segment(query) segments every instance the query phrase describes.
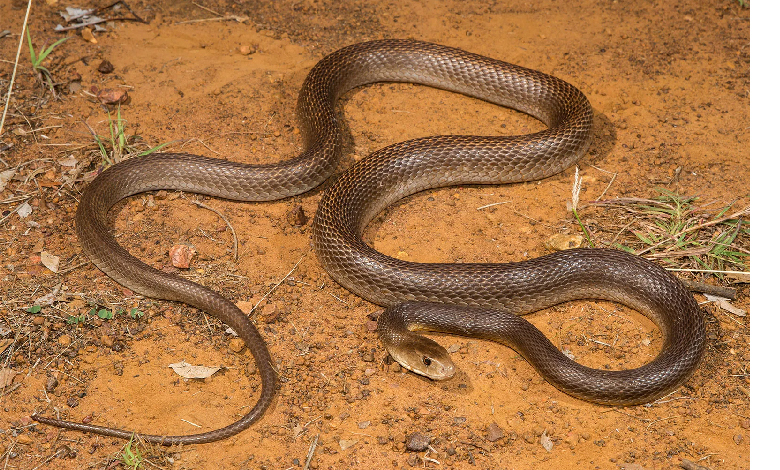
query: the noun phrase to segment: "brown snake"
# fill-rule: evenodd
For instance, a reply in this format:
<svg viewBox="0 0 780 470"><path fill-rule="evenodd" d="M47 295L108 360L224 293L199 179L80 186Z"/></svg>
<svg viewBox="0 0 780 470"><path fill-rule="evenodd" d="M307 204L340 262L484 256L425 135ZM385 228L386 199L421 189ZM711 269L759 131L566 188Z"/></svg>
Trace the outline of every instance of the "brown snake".
<svg viewBox="0 0 780 470"><path fill-rule="evenodd" d="M701 359L704 343L703 325L696 302L675 278L650 262L611 250L572 250L518 263L494 264L424 264L399 261L376 252L361 241L361 232L371 218L394 201L421 190L455 184L507 183L540 179L564 170L583 155L591 142L592 110L587 98L574 86L546 74L452 48L409 40L382 40L353 45L334 52L319 62L306 78L297 103L305 149L301 156L273 165L250 165L186 154L158 154L127 160L104 171L86 188L76 214L76 228L83 250L96 266L119 283L143 295L187 303L225 322L244 340L255 359L262 381L262 392L251 412L227 427L194 435L168 436L136 434L147 441L165 444L196 444L223 439L242 431L262 416L274 396L275 378L266 344L251 321L236 306L208 288L152 268L129 254L113 237L107 212L119 201L134 194L160 189L179 190L244 201L267 201L302 193L322 183L337 167L343 140L335 109L336 100L348 90L369 83L389 81L417 83L454 91L530 114L544 122L549 129L530 135L509 137L441 136L417 139L392 145L363 159L339 177L323 197L312 227L315 251L328 272L341 284L372 302L387 306L407 300L444 302L524 313L575 298L602 298L622 302L650 316L666 334L662 355L671 370L649 372L670 377L659 390L641 368L623 374L645 400L652 398L687 379ZM37 421L66 428L129 439L132 432L35 416ZM623 400L612 390L590 397L605 403L637 402L635 395ZM581 374L574 389L598 380ZM444 317L433 308L424 316ZM684 330L670 335L670 326Z"/></svg>

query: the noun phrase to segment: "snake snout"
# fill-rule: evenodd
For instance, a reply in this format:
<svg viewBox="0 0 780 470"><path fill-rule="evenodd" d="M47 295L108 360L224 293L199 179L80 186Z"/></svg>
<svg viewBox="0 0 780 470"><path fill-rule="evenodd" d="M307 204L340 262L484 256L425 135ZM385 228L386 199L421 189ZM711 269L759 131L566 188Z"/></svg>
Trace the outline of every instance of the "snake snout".
<svg viewBox="0 0 780 470"><path fill-rule="evenodd" d="M456 373L456 368L449 355L443 347L431 339L416 334L410 333L408 342L391 351L391 355L404 367L418 374L429 378L433 380L445 380L450 378Z"/></svg>

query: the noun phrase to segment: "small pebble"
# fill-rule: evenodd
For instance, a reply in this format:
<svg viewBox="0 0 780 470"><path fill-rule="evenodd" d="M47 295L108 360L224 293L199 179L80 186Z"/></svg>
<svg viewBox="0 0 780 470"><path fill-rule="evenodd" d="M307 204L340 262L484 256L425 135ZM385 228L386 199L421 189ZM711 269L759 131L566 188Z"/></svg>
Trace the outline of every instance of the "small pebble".
<svg viewBox="0 0 780 470"><path fill-rule="evenodd" d="M72 340L71 336L67 334L63 334L57 340L59 344L63 346L67 346L71 344Z"/></svg>
<svg viewBox="0 0 780 470"><path fill-rule="evenodd" d="M37 326L43 325L45 321L45 318L42 316L35 316L33 319L33 324Z"/></svg>
<svg viewBox="0 0 780 470"><path fill-rule="evenodd" d="M100 102L104 104L114 104L121 103L125 102L128 98L128 94L126 90L116 89L103 89L94 93Z"/></svg>
<svg viewBox="0 0 780 470"><path fill-rule="evenodd" d="M737 434L733 436L733 440L735 444L740 445L743 441L744 438L743 437L741 434Z"/></svg>
<svg viewBox="0 0 780 470"><path fill-rule="evenodd" d="M253 46L249 45L241 45L239 48L239 53L243 55L250 55L256 52L256 50Z"/></svg>
<svg viewBox="0 0 780 470"><path fill-rule="evenodd" d="M105 346L111 348L114 344L114 339L107 335L102 335L101 338L101 343Z"/></svg>
<svg viewBox="0 0 780 470"><path fill-rule="evenodd" d="M551 250L558 251L581 247L584 239L581 235L553 234L545 243L546 247Z"/></svg>
<svg viewBox="0 0 780 470"><path fill-rule="evenodd" d="M108 60L104 60L99 64L98 69L98 71L104 74L106 74L110 73L114 71L114 66Z"/></svg>
<svg viewBox="0 0 780 470"><path fill-rule="evenodd" d="M50 393L53 392L58 385L58 381L56 377L52 376L49 376L46 381L45 388L46 391Z"/></svg>
<svg viewBox="0 0 780 470"><path fill-rule="evenodd" d="M248 301L237 301L236 305L243 313L249 315L252 310L254 306L252 302Z"/></svg>
<svg viewBox="0 0 780 470"><path fill-rule="evenodd" d="M74 397L69 397L66 402L69 407L73 408L79 405L79 400Z"/></svg>
<svg viewBox="0 0 780 470"><path fill-rule="evenodd" d="M523 391L527 391L529 388L529 382L525 381L524 381L520 383L520 389Z"/></svg>
<svg viewBox="0 0 780 470"><path fill-rule="evenodd" d="M496 424L498 423L493 422L488 426L487 431L487 441L494 442L504 437L504 431Z"/></svg>
<svg viewBox="0 0 780 470"><path fill-rule="evenodd" d="M239 353L244 350L245 346L245 344L243 340L239 338L232 338L229 343L229 347L233 352L238 353Z"/></svg>
<svg viewBox="0 0 780 470"><path fill-rule="evenodd" d="M419 432L413 432L406 437L406 449L410 451L416 452L423 451L427 449L430 443L430 437L426 436Z"/></svg>

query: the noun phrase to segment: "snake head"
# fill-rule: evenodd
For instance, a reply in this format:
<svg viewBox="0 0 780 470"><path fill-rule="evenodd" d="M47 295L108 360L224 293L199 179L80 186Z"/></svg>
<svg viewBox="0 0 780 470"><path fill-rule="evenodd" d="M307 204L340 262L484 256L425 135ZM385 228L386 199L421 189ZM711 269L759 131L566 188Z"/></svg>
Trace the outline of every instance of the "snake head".
<svg viewBox="0 0 780 470"><path fill-rule="evenodd" d="M455 374L456 368L447 351L440 345L431 339L415 334L410 333L405 339L394 347L388 347L391 356L404 367L418 374L434 380L443 380L451 378Z"/></svg>

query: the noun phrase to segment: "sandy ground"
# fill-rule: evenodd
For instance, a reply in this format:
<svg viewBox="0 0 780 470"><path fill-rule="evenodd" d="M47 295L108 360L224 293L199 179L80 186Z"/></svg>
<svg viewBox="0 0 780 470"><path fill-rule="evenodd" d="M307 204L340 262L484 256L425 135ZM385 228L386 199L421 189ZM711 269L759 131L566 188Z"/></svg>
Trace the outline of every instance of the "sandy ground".
<svg viewBox="0 0 780 470"><path fill-rule="evenodd" d="M56 99L38 85L24 50L3 142L2 161L17 172L1 193L0 339L2 366L16 372L12 391L0 397L0 452L4 469L124 468L112 461L126 442L32 424L33 411L153 433L192 433L227 425L248 409L258 397L259 385L247 352L235 352L223 325L187 306L142 298L114 283L82 256L72 221L85 177L99 162L86 124L105 136L108 114L93 93L106 88L126 90L130 97L121 110L129 131L151 145L172 142L166 149L250 162L276 162L302 150L294 109L298 90L309 69L328 52L362 40L404 36L445 44L554 74L578 86L590 99L596 113L596 139L580 166L584 180L583 199L656 196L658 186L722 206L737 199L739 207L749 205L749 10L733 2L517 2L305 1L291 2L164 0L129 4L147 23L113 22L90 43L76 32L45 61L63 91ZM714 470L750 467L750 309L748 285L739 283L736 305L748 313L739 319L710 304L703 306L709 341L701 369L674 395L648 406L617 408L588 404L557 391L511 350L495 344L456 337L437 337L453 354L460 371L453 380L437 384L389 366L367 316L378 308L341 288L321 268L310 248L311 222L323 188L281 202L256 204L204 199L228 219L239 241L238 262L233 257L231 232L219 215L190 203L194 195L164 192L130 198L115 209L116 236L132 253L156 267L169 266L168 249L177 242L195 245L198 254L185 275L244 305L260 303L253 318L268 342L280 377L278 396L264 418L246 431L219 443L170 449L145 448L146 468L205 469L302 469L312 441L317 443L309 468L546 468L655 469L679 468L684 459ZM515 261L543 255L550 235L580 231L568 209L574 168L541 182L497 187L458 187L420 193L389 208L368 228L366 239L385 254L425 262ZM351 91L340 104L350 135L346 160L357 159L394 142L427 135L529 133L544 127L532 118L448 92L404 84L379 84ZM661 345L657 328L642 316L608 302L578 302L532 314L529 319L581 362L593 367L632 368L652 358ZM0 40L0 85L7 90L26 2L14 0L0 4L0 29L14 32ZM35 2L30 24L37 47L66 35L52 31L64 6L80 6L55 1ZM92 305L141 310L145 316L68 324L65 318L87 313ZM182 380L167 365L181 361L224 368L206 381ZM409 452L405 443L415 431L432 440L426 452ZM42 252L59 256L58 274L41 265ZM302 226L293 225L288 214L300 205L309 220ZM55 300L35 314L25 310L53 291ZM12 212L26 200L33 211L26 218ZM583 217L597 219L602 208L582 208ZM208 9L243 20L219 20ZM104 59L114 66L110 73L98 71Z"/></svg>

